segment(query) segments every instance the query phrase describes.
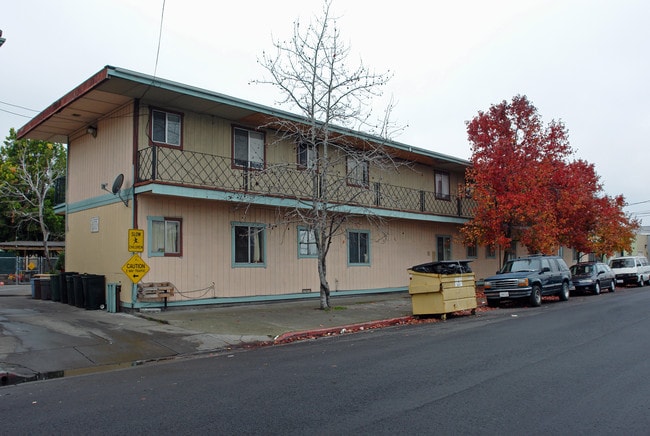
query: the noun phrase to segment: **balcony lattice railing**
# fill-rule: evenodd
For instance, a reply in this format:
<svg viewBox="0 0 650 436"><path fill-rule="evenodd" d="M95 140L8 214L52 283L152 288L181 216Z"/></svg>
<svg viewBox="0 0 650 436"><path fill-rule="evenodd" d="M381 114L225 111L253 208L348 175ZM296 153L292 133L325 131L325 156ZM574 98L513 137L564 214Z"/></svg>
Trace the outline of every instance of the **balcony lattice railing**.
<svg viewBox="0 0 650 436"><path fill-rule="evenodd" d="M136 181L139 183L158 182L207 188L248 194L297 199L308 201L323 192L323 181L318 173L308 170L303 170L287 165L270 166L262 170L251 170L234 167L230 158L196 152L185 151L166 147L153 146L139 151L138 156ZM372 182L367 186L351 186L345 177L331 177L327 179L327 203L377 208L471 218L476 205L472 199L452 196L441 198L433 192L376 182Z"/></svg>

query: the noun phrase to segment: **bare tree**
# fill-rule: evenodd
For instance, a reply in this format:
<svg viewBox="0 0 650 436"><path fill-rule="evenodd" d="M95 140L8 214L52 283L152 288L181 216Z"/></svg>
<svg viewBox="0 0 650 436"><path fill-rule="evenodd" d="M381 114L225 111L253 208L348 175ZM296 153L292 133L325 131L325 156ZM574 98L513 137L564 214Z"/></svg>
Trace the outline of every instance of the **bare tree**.
<svg viewBox="0 0 650 436"><path fill-rule="evenodd" d="M302 223L309 231L317 251L320 286L320 308L330 308L330 288L327 278L327 256L334 237L344 231L344 224L352 219L380 220L368 210L354 215L346 205L358 204L357 198L372 193L368 173L369 167L384 169L396 166L396 161L387 151L385 145L390 136L399 130L390 120L393 102L388 104L384 114L373 124L372 100L382 95L382 89L392 77L390 72L379 74L370 70L361 62L351 69L347 63L350 51L342 41L334 18L330 14L331 0L326 0L321 14L305 28L296 20L291 39L287 41L274 40L274 54L264 52L258 61L271 77L253 82L276 86L284 97L279 103L298 111L302 116L294 120L284 118L274 119L265 126L277 131L281 141L291 141L296 144L299 162L311 185L308 195L297 195L303 199L296 206L282 209L282 221ZM357 135L355 131L365 131L367 135Z"/></svg>
<svg viewBox="0 0 650 436"><path fill-rule="evenodd" d="M15 132L12 128L5 142L0 154L0 194L3 202L7 204L14 218L19 224L36 225L42 237L43 246L46 260L50 263L50 256L48 243L53 228L60 227L61 217L54 215L51 202L52 190L56 179L65 175L66 167L66 156L64 146L60 144L28 140L17 140ZM53 266L49 265L50 271Z"/></svg>

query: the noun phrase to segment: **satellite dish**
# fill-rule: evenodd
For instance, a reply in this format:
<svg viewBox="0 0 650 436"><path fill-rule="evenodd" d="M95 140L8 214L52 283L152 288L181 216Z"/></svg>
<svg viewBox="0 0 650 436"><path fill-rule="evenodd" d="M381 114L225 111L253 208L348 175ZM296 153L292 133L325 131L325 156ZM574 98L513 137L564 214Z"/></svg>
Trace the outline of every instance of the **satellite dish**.
<svg viewBox="0 0 650 436"><path fill-rule="evenodd" d="M113 183L112 188L112 192L115 196L120 190L124 181L124 175L120 173L116 177Z"/></svg>

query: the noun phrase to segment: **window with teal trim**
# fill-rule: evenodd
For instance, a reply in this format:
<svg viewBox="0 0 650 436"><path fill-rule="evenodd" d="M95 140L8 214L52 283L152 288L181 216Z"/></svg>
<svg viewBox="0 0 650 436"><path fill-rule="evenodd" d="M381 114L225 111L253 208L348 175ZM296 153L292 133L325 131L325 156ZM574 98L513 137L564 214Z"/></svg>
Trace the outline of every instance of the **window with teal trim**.
<svg viewBox="0 0 650 436"><path fill-rule="evenodd" d="M368 231L350 230L347 232L348 246L348 265L370 265L370 235Z"/></svg>
<svg viewBox="0 0 650 436"><path fill-rule="evenodd" d="M265 227L263 224L243 223L232 223L232 240L233 262L233 266L265 266L266 261L265 246Z"/></svg>
<svg viewBox="0 0 650 436"><path fill-rule="evenodd" d="M148 217L149 237L149 256L153 257L160 256L182 256L182 220L178 218L152 217Z"/></svg>
<svg viewBox="0 0 650 436"><path fill-rule="evenodd" d="M313 230L306 227L298 227L298 258L310 258L317 257L318 254L315 235Z"/></svg>

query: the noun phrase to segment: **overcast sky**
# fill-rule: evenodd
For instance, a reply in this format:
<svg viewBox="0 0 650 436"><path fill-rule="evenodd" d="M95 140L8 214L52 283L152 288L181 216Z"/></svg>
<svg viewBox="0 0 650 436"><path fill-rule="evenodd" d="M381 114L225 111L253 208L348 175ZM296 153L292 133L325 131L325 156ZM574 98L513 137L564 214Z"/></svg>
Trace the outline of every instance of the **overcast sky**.
<svg viewBox="0 0 650 436"><path fill-rule="evenodd" d="M650 1L644 0L399 0L333 0L333 9L344 40L348 42L353 60L359 59L378 72L390 70L395 75L384 91L398 102L392 120L407 127L396 141L469 160L471 153L464 122L493 105L522 93L536 106L544 121L561 120L566 124L576 156L594 164L608 195L623 194L630 205L626 210L650 224L650 194L648 177L650 129ZM256 0L240 1L168 0L159 0L25 0L4 2L0 8L0 28L6 41L0 49L0 131L4 140L11 127L20 128L36 114L106 65L124 68L271 106L279 99L271 88L248 84L265 73L256 63L263 50L272 49L272 39L290 36L295 18L305 23L323 8L320 0ZM156 61L162 19L159 57Z"/></svg>

